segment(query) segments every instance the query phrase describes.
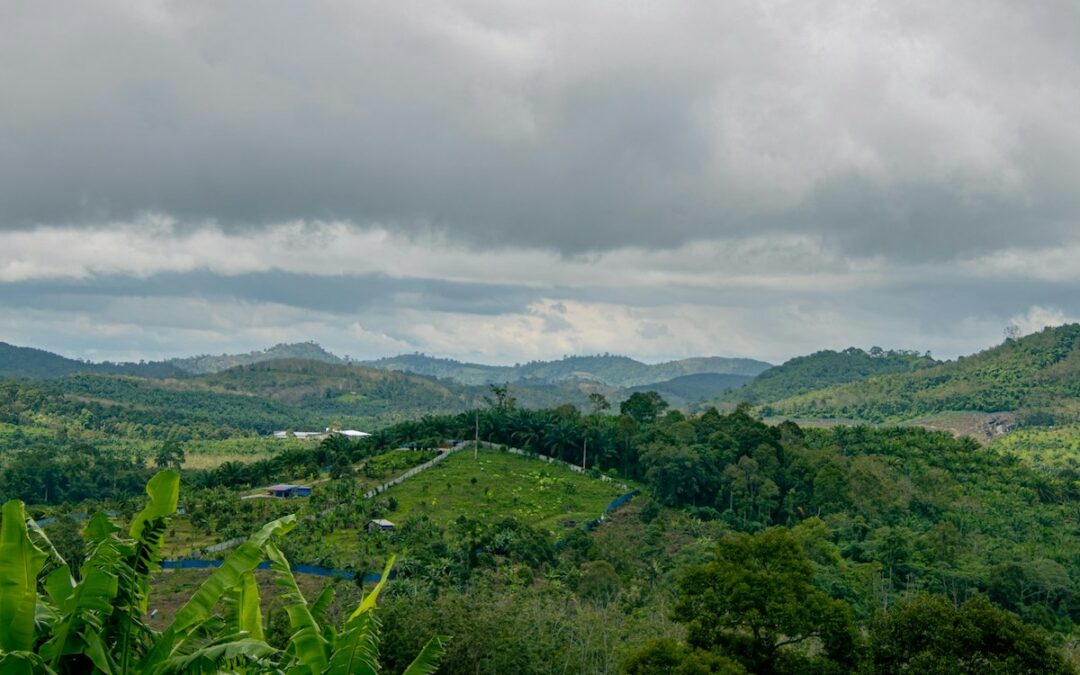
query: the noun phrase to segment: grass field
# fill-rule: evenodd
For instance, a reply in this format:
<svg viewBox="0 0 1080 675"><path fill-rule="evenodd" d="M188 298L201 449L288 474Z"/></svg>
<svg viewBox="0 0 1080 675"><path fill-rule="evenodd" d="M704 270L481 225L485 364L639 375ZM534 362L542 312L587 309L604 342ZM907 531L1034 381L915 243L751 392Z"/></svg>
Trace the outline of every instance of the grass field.
<svg viewBox="0 0 1080 675"><path fill-rule="evenodd" d="M470 451L457 452L440 464L383 493L382 498L396 500L397 508L393 518L403 520L411 515L425 514L438 522L450 522L461 514L488 522L510 516L539 527L557 531L565 521L583 522L597 518L611 501L626 491L618 484L599 480L574 472L566 467L494 450L482 450L475 461Z"/></svg>
<svg viewBox="0 0 1080 675"><path fill-rule="evenodd" d="M182 441L181 445L185 453L184 469L212 469L228 461L247 463L265 459L286 450L311 448L315 442L292 439L280 439L264 436L246 436L223 439ZM101 448L128 451L140 455L149 463L153 461L163 441L111 438L93 442Z"/></svg>

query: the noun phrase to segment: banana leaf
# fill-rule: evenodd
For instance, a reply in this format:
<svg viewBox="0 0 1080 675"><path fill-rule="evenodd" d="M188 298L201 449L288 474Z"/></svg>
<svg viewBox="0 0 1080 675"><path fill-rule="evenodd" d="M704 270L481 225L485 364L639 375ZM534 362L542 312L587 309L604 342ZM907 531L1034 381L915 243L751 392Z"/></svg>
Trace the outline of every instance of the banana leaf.
<svg viewBox="0 0 1080 675"><path fill-rule="evenodd" d="M226 615L228 622L237 633L243 633L253 639L260 640L264 639L259 591L253 570L243 574L241 583L228 591L223 599L226 609Z"/></svg>
<svg viewBox="0 0 1080 675"><path fill-rule="evenodd" d="M206 580L189 600L177 613L172 622L143 661L142 666L145 671L149 671L163 663L177 653L192 630L211 617L214 609L225 593L243 583L243 576L256 568L265 557L263 546L274 536L286 533L296 525L296 515L290 515L270 522L235 549L219 568Z"/></svg>
<svg viewBox="0 0 1080 675"><path fill-rule="evenodd" d="M438 669L441 659L445 652L446 646L450 638L446 636L436 636L429 641L410 665L404 670L403 675L433 675Z"/></svg>
<svg viewBox="0 0 1080 675"><path fill-rule="evenodd" d="M22 501L12 500L3 505L3 520L0 526L0 652L28 652L33 649L35 638L35 622L38 600L36 589L38 576L47 558L47 554L32 543L28 534L25 509Z"/></svg>
<svg viewBox="0 0 1080 675"><path fill-rule="evenodd" d="M290 648L300 667L304 672L323 673L328 665L328 645L318 624L313 617L305 599L297 584L287 559L272 542L266 544L265 550L272 569L277 577L276 584L285 590L282 597L292 632L290 639Z"/></svg>

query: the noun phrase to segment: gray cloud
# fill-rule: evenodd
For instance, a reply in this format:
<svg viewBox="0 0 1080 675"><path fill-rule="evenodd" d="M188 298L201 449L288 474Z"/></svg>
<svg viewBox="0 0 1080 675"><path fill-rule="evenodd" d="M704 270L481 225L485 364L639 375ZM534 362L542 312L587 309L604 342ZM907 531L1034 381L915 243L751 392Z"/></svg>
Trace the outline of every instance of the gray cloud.
<svg viewBox="0 0 1080 675"><path fill-rule="evenodd" d="M84 280L49 280L0 284L0 305L14 308L47 306L58 310L98 309L119 298L194 298L269 303L335 314L352 314L369 310L416 309L427 311L491 315L524 311L528 305L541 297L537 290L511 285L469 283L419 278L393 278L381 274L320 276L277 271L225 276L202 271L183 273L164 273L141 279L113 275Z"/></svg>
<svg viewBox="0 0 1080 675"><path fill-rule="evenodd" d="M407 232L437 227L474 246L546 247L568 254L626 246L665 247L695 240L775 232L813 233L844 254L915 260L990 251L1006 245L1044 245L1075 238L1080 210L1075 184L1080 173L1078 8L1070 2L922 2L884 5L822 0L793 4L674 2L642 6L560 2L231 3L90 2L58 8L47 3L6 3L0 36L0 77L5 93L0 130L0 227L123 220L145 211L168 213L183 222L249 227L295 219L340 219Z"/></svg>
<svg viewBox="0 0 1080 675"><path fill-rule="evenodd" d="M93 0L60 6L0 1L0 339L104 359L253 349L284 340L318 339L339 352L368 357L416 349L465 358L508 361L609 350L658 359L719 352L778 360L824 347L877 344L959 355L994 343L1010 320L1027 328L1080 317L1080 190L1080 6L1068 0L864 3L842 0L631 3L454 1L340 2Z"/></svg>

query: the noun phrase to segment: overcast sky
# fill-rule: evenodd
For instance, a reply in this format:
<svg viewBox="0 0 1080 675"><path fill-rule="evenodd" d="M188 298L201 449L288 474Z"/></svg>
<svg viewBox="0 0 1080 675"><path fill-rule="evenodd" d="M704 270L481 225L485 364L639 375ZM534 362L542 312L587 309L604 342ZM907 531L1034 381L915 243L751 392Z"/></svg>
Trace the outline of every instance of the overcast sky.
<svg viewBox="0 0 1080 675"><path fill-rule="evenodd" d="M361 358L416 351L496 363L608 351L654 360L695 355L746 355L776 362L818 349L876 345L920 349L948 358L996 344L1010 322L1025 332L1080 318L1080 6L1075 0L751 1L369 1L240 2L120 0L55 3L0 0L0 340L96 359L131 359L248 350L312 338L335 352Z"/></svg>

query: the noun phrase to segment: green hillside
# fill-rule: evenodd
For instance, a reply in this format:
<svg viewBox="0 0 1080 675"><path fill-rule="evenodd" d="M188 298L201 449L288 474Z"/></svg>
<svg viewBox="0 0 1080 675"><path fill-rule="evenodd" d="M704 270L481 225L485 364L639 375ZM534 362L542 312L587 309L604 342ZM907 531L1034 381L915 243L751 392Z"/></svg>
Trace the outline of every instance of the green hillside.
<svg viewBox="0 0 1080 675"><path fill-rule="evenodd" d="M746 385L723 396L724 401L744 401L756 404L771 402L834 385L862 380L879 375L908 372L935 365L939 363L927 355L921 355L917 352L901 350L883 350L877 347L867 351L853 347L841 351L825 350L808 355L796 357L779 366L775 366L763 372Z"/></svg>
<svg viewBox="0 0 1080 675"><path fill-rule="evenodd" d="M320 430L332 424L367 429L436 412L457 412L481 403L486 389L464 387L417 376L314 361L282 360L237 367L221 373L178 379L153 379L86 373L45 380L0 380L1 450L24 446L48 436L88 440L103 438L139 439L171 437L217 439L289 429Z"/></svg>
<svg viewBox="0 0 1080 675"><path fill-rule="evenodd" d="M289 343L281 343L267 349L240 354L205 355L183 358L170 359L167 363L188 373L201 374L215 373L239 366L281 359L301 359L333 363L344 363L343 359L327 351L314 342Z"/></svg>
<svg viewBox="0 0 1080 675"><path fill-rule="evenodd" d="M818 417L847 417L872 421L895 421L947 411L1017 412L1020 423L1041 424L1080 421L1080 324L1071 324L1042 331L1019 339L1010 339L1000 345L971 356L906 373L881 376L801 394L772 403L769 411L780 415Z"/></svg>
<svg viewBox="0 0 1080 675"><path fill-rule="evenodd" d="M698 373L689 375L684 375L660 382L629 388L626 393L641 391L656 391L670 404L677 408L685 408L693 405L739 389L754 379L750 376L744 375L709 373Z"/></svg>
<svg viewBox="0 0 1080 675"><path fill-rule="evenodd" d="M114 363L108 362L94 363L72 359L39 349L16 346L0 341L0 377L53 378L79 373L101 373L130 375L144 377L180 377L185 374L183 370L171 364L159 362L141 363Z"/></svg>
<svg viewBox="0 0 1080 675"><path fill-rule="evenodd" d="M238 392L302 410L330 423L351 420L381 424L438 412L457 412L482 403L486 389L465 387L411 374L383 371L360 366L294 359L281 359L237 367L219 373L196 377L193 381L215 391Z"/></svg>
<svg viewBox="0 0 1080 675"><path fill-rule="evenodd" d="M432 357L421 354L413 354L385 358L363 363L368 367L386 370L405 371L475 385L530 380L547 383L555 383L570 380L590 380L617 387L632 387L665 381L681 376L704 373L750 376L756 375L769 368L769 364L751 359L716 357L699 357L654 364L648 364L623 356L611 355L571 356L552 361L537 361L511 366L493 366Z"/></svg>

